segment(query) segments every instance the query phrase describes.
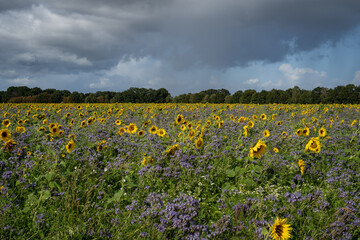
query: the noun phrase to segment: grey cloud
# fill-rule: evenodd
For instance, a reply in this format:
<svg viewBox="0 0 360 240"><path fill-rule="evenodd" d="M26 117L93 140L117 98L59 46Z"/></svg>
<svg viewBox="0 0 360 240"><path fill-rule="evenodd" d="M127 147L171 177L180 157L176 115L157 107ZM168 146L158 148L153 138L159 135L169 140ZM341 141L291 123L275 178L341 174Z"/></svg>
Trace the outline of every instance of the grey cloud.
<svg viewBox="0 0 360 240"><path fill-rule="evenodd" d="M289 54L315 49L324 43L335 44L360 23L360 2L356 0L319 0L315 1L305 0L299 1L277 0L247 0L243 1L233 0L199 0L195 1L185 0L163 0L149 1L145 0L107 1L85 0L74 1L66 0L35 0L31 1L13 1L7 4L1 3L0 9L9 11L0 12L0 42L2 70L13 68L26 72L58 72L97 71L111 68L121 59L133 57L138 58L149 56L167 61L176 71L200 67L209 67L222 70L234 66L245 66L253 61L275 62L280 61Z"/></svg>

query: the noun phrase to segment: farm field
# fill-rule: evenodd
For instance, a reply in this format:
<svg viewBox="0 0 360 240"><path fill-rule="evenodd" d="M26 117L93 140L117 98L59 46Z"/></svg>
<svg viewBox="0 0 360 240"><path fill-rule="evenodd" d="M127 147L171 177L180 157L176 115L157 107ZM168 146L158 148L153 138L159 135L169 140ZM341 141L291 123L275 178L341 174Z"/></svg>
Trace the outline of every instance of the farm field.
<svg viewBox="0 0 360 240"><path fill-rule="evenodd" d="M0 168L0 239L220 239L319 239L358 239L360 235L360 112L360 105L291 105L273 104L267 105L215 104L170 104L0 104L1 133Z"/></svg>

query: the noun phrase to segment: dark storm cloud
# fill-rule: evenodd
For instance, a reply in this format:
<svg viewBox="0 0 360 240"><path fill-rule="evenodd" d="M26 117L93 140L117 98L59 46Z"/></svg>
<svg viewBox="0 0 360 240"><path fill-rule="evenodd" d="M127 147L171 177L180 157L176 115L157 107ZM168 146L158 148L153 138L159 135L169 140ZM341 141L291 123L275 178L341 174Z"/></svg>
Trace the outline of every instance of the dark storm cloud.
<svg viewBox="0 0 360 240"><path fill-rule="evenodd" d="M87 0L72 1L68 0L44 0L22 1L18 0L0 4L0 56L2 75L8 70L14 70L18 73L25 72L61 72L96 71L114 66L119 60L133 57L138 58L147 56L169 62L176 70L202 66L218 69L224 69L235 66L244 66L253 61L279 62L288 54L315 49L324 43L334 44L360 24L360 2L356 0L304 0L300 1L278 0L247 0L243 1L233 0L200 0L196 1L184 0L159 0L153 1L145 0L109 1Z"/></svg>

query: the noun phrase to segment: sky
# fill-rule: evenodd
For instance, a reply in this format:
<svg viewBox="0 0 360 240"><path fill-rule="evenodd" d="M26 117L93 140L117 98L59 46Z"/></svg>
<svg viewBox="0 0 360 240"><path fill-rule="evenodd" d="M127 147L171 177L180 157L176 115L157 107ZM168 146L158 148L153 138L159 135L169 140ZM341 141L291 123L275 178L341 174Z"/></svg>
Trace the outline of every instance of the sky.
<svg viewBox="0 0 360 240"><path fill-rule="evenodd" d="M233 93L239 90L253 89L257 90L286 89L296 86L310 90L318 86L330 88L350 84L360 85L360 0L138 0L0 0L0 90L5 90L11 86L23 86L75 91L86 93L100 91L124 91L131 87L159 89L164 87L174 96L185 93L193 93L209 89L226 89Z"/></svg>

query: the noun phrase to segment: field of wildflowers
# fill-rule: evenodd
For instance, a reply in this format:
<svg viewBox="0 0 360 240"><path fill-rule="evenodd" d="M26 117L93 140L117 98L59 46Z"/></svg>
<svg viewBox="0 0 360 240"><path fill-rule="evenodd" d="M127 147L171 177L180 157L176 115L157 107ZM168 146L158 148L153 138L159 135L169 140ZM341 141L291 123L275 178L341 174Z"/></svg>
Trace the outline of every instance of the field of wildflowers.
<svg viewBox="0 0 360 240"><path fill-rule="evenodd" d="M39 239L44 238L65 239L289 239L358 239L360 235L360 133L360 105L299 105L151 104L1 104L0 108L1 138L0 163L0 239Z"/></svg>

